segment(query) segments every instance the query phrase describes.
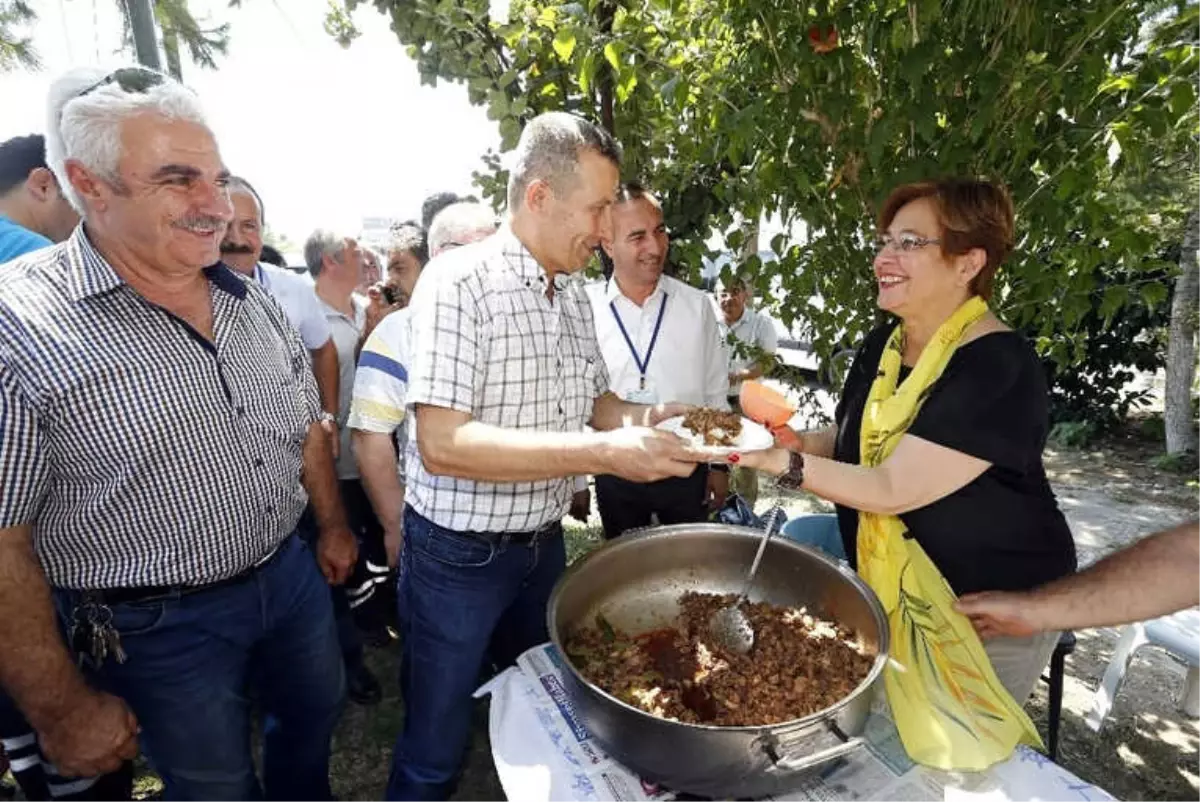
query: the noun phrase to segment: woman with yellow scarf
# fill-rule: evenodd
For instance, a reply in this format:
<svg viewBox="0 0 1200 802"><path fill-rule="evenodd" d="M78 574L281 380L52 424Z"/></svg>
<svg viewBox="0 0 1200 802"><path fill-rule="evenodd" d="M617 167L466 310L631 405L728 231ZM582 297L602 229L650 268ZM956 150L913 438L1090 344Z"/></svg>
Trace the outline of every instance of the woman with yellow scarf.
<svg viewBox="0 0 1200 802"><path fill-rule="evenodd" d="M980 770L1007 757L1018 743L1041 744L1022 706L1053 651L1059 633L981 641L968 620L953 608L957 595L983 590L1026 590L1075 571L1074 542L1046 478L1041 456L1048 429L1047 390L1041 365L1029 343L988 309L995 273L1012 248L1014 210L1006 189L980 180L951 180L899 186L884 203L878 219L879 243L874 265L879 307L896 318L872 331L861 345L847 377L833 426L818 431L780 433L788 447L735 456L731 461L779 476L781 485L799 487L835 503L838 515L803 519L785 531L849 560L880 598L889 616L891 659L884 683L900 736L913 760L941 769Z"/></svg>

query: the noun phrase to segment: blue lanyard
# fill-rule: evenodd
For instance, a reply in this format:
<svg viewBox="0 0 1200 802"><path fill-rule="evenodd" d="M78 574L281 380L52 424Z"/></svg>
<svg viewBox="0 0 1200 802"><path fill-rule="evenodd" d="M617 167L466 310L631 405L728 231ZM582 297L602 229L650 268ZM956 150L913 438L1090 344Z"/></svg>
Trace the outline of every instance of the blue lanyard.
<svg viewBox="0 0 1200 802"><path fill-rule="evenodd" d="M658 315L649 345L644 359L640 358L637 350L615 306L615 301L610 301L610 309L633 357L640 374L639 389L645 389L646 375L650 359L654 350L661 328L665 314L665 310L667 299L667 295L664 291Z"/></svg>

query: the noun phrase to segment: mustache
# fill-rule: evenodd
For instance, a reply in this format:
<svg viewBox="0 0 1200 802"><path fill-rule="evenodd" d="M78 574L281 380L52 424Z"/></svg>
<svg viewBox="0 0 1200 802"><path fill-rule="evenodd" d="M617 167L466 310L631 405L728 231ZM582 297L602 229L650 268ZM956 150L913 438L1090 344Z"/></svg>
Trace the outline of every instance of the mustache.
<svg viewBox="0 0 1200 802"><path fill-rule="evenodd" d="M220 246L220 252L223 254L245 254L249 255L254 253L254 249L249 246L226 242L222 242Z"/></svg>
<svg viewBox="0 0 1200 802"><path fill-rule="evenodd" d="M191 228L211 228L218 229L226 226L227 221L220 217L204 214L194 214L177 219L174 224L176 227Z"/></svg>

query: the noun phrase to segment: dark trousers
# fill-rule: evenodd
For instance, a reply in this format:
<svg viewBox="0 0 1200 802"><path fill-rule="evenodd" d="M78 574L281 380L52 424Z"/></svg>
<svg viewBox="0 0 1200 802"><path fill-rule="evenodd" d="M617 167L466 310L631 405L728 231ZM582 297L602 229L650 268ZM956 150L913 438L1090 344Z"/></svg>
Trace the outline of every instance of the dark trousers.
<svg viewBox="0 0 1200 802"><path fill-rule="evenodd" d="M503 665L511 664L523 651L547 641L546 607L552 588L566 566L561 525L528 544L489 540L479 534L445 529L406 507L398 589L402 656L400 681L407 711L397 740L385 798L393 800L445 799L452 794L470 738L475 689L487 654Z"/></svg>
<svg viewBox="0 0 1200 802"><path fill-rule="evenodd" d="M392 571L388 570L383 528L376 515L361 481L357 479L344 479L339 482L342 500L348 523L359 543L359 557L353 572L345 585L345 596L356 623L364 631L376 631L393 622L395 606L395 588Z"/></svg>
<svg viewBox="0 0 1200 802"><path fill-rule="evenodd" d="M671 478L649 483L636 483L611 475L599 475L595 477L597 503L606 539L618 537L628 530L652 525L651 515L656 515L659 523L663 525L704 521L709 516L706 504L708 467L700 464L690 477L684 478Z"/></svg>
<svg viewBox="0 0 1200 802"><path fill-rule="evenodd" d="M89 674L100 688L124 699L138 719L142 751L165 784L166 799L331 799L329 768L331 737L344 705L345 683L342 660L337 645L329 589L307 545L291 536L273 557L240 582L206 590L111 605L112 619L128 657L124 664L110 658ZM252 751L252 703L245 690L251 684L262 712L262 783L257 779ZM78 591L54 590L60 617L67 621L80 598Z"/></svg>

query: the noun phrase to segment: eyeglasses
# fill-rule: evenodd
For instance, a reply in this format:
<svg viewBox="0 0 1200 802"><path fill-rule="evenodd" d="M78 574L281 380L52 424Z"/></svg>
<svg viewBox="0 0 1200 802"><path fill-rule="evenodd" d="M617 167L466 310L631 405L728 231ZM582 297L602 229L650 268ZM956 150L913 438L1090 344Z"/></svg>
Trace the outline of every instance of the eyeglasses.
<svg viewBox="0 0 1200 802"><path fill-rule="evenodd" d="M136 66L118 68L76 94L76 98L83 97L106 85L115 84L125 92L138 94L145 93L171 79L165 75L149 68Z"/></svg>
<svg viewBox="0 0 1200 802"><path fill-rule="evenodd" d="M877 250L882 251L890 247L899 252L909 253L929 245L941 245L942 240L934 238L925 238L909 232L905 232L896 237L886 234L878 236L875 240Z"/></svg>

